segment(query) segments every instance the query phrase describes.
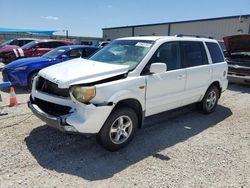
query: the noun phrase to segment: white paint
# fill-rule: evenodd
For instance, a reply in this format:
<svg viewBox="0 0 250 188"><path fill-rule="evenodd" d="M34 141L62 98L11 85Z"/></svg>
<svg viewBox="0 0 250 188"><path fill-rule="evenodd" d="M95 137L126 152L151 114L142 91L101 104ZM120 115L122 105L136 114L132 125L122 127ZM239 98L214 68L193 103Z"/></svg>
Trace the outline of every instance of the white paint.
<svg viewBox="0 0 250 188"><path fill-rule="evenodd" d="M20 48L17 49L20 55L20 57L24 57L24 53L22 49Z"/></svg>
<svg viewBox="0 0 250 188"><path fill-rule="evenodd" d="M18 58L19 56L18 51L17 53L16 49L13 49L13 51L16 57Z"/></svg>
<svg viewBox="0 0 250 188"><path fill-rule="evenodd" d="M206 47L205 47L208 58L209 64L200 66L179 69L156 74L141 75L141 72L152 56L155 52L163 43L171 41L206 41L218 43L217 41L210 39L186 37L136 37L134 38L124 38L121 40L154 40L155 42L148 53L136 68L131 72L129 72L126 78L94 85L96 89L96 96L92 99L88 105L79 102L74 99L72 95L68 98L61 97L37 91L34 83L32 90L32 98L39 98L54 103L72 107L72 113L66 118L66 122L73 126L78 132L85 133L98 133L101 128L116 104L120 101L126 99L135 99L140 103L143 111L145 111L145 115L148 116L185 105L200 101L208 88L214 81L218 81L223 92L227 87L227 78L222 73L227 70L227 63L223 62L215 64L212 64L210 55ZM120 65L115 65L80 59L75 59L49 67L40 71L38 75L58 84L59 87L68 88L72 85L90 83L112 77L113 76L128 72L128 66ZM104 105L109 103L112 102L112 105Z"/></svg>

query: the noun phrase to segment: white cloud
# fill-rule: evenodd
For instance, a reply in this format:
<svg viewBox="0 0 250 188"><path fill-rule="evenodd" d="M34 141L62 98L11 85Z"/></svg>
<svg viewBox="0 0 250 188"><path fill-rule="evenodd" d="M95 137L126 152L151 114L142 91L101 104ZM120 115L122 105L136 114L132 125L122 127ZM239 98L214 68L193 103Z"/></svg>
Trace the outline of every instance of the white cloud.
<svg viewBox="0 0 250 188"><path fill-rule="evenodd" d="M59 17L53 16L41 16L42 19L55 20L59 20Z"/></svg>

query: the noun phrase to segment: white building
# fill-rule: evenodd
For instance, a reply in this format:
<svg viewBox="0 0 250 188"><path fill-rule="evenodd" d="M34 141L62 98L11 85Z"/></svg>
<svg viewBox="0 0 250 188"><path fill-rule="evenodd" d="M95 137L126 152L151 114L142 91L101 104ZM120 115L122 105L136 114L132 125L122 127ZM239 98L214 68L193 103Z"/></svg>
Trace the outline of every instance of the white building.
<svg viewBox="0 0 250 188"><path fill-rule="evenodd" d="M120 27L103 28L103 40L111 40L122 37L135 36L155 35L160 36L164 36L180 34L191 35L210 36L216 39L221 40L225 36L243 33L248 35L250 32L250 14L246 15L214 18L195 20L175 22L162 23L141 25L126 26Z"/></svg>

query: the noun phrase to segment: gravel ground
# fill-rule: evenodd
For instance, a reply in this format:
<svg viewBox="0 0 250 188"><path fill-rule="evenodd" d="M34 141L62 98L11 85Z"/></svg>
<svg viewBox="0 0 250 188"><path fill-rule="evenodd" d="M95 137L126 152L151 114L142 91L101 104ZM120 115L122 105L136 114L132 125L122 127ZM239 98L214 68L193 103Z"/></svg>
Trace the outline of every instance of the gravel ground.
<svg viewBox="0 0 250 188"><path fill-rule="evenodd" d="M143 129L139 130L134 140L125 148L117 152L109 152L101 148L96 142L94 137L88 139L79 135L67 135L51 128L31 114L25 103L29 96L27 91L21 88L16 89L18 102L23 103L15 107L4 107L3 111L9 115L0 116L0 188L15 187L246 187L250 187L250 87L232 84L223 95L215 112L209 115L203 115L192 105L148 118ZM0 102L0 106L8 103L9 93L1 92L4 102Z"/></svg>

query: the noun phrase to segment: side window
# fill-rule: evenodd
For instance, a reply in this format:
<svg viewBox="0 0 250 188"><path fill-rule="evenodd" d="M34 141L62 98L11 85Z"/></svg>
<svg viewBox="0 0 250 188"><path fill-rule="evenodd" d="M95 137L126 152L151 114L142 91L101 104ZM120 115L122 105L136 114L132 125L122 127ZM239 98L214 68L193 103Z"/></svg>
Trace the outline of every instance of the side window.
<svg viewBox="0 0 250 188"><path fill-rule="evenodd" d="M39 48L50 48L50 46L49 42L41 42L43 43L39 43L34 47Z"/></svg>
<svg viewBox="0 0 250 188"><path fill-rule="evenodd" d="M48 48L56 48L62 46L66 45L65 44L60 42L48 42L50 47Z"/></svg>
<svg viewBox="0 0 250 188"><path fill-rule="evenodd" d="M142 74L147 74L149 71L150 65L153 63L159 62L160 63L166 63L167 67L167 71L169 71L181 68L180 53L179 46L179 42L167 42L159 47L151 58L149 62L146 66L142 72Z"/></svg>
<svg viewBox="0 0 250 188"><path fill-rule="evenodd" d="M70 58L78 58L82 56L82 53L81 49L74 49L70 51L69 50L68 54Z"/></svg>
<svg viewBox="0 0 250 188"><path fill-rule="evenodd" d="M83 52L82 57L84 58L85 57L89 57L90 56L98 50L95 48L86 48L82 50L84 51Z"/></svg>
<svg viewBox="0 0 250 188"><path fill-rule="evenodd" d="M186 41L182 42L181 43L182 59L183 63L184 61L185 67L190 67L202 65L208 64L208 61L206 53L204 46L202 42Z"/></svg>
<svg viewBox="0 0 250 188"><path fill-rule="evenodd" d="M206 44L208 48L210 55L212 59L212 62L215 63L223 62L224 60L224 56L223 58L222 52L220 48L217 43L210 42L206 42Z"/></svg>

